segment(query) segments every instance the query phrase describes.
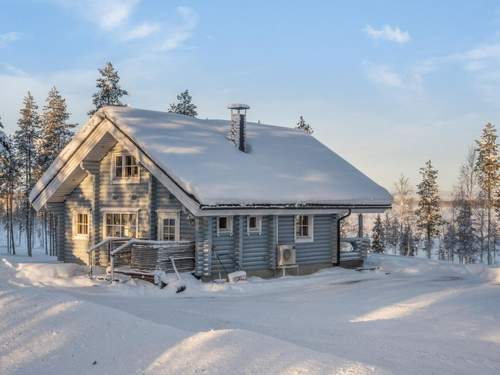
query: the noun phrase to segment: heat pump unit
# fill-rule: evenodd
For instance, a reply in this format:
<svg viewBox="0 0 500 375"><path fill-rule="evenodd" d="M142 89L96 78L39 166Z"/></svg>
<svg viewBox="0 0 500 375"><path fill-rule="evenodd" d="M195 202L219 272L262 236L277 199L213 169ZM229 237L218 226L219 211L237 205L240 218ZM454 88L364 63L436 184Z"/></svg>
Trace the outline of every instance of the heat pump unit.
<svg viewBox="0 0 500 375"><path fill-rule="evenodd" d="M277 251L277 263L278 267L291 265L295 265L296 263L296 250L294 246L292 245L279 245Z"/></svg>

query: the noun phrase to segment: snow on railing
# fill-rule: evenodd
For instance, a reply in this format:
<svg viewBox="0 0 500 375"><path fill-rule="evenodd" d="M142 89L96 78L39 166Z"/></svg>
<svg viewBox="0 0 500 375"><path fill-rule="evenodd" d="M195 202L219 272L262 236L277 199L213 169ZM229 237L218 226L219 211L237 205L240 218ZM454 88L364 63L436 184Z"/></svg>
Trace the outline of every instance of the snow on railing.
<svg viewBox="0 0 500 375"><path fill-rule="evenodd" d="M176 248L190 245L194 244L194 241L168 241L148 240L138 239L132 238L115 249L110 252L110 269L111 283L114 279L114 273L115 255L116 255L124 251L129 247L133 245L152 245L161 248ZM176 259L188 259L185 257L181 258Z"/></svg>
<svg viewBox="0 0 500 375"><path fill-rule="evenodd" d="M89 266L89 277L91 278L93 274L94 263L94 259L93 254L95 251L99 250L104 246L106 245L108 253L111 254L111 246L113 241L119 241L128 240L131 238L125 237L109 237L105 239L94 245L89 249L87 250Z"/></svg>

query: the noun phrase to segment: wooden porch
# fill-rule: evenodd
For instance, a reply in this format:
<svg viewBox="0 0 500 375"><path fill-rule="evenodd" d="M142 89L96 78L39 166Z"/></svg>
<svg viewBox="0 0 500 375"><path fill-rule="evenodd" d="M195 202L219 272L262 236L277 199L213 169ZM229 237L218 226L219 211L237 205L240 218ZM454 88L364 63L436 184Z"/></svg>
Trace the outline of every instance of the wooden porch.
<svg viewBox="0 0 500 375"><path fill-rule="evenodd" d="M89 276L93 277L96 267L106 268L110 267L109 272L113 281L115 273L124 274L132 277L144 279L152 281L154 276L155 271L174 272L173 259L178 272L193 272L195 268L195 245L194 241L156 241L144 239L124 238L109 238L102 241L91 248L87 252L89 256Z"/></svg>

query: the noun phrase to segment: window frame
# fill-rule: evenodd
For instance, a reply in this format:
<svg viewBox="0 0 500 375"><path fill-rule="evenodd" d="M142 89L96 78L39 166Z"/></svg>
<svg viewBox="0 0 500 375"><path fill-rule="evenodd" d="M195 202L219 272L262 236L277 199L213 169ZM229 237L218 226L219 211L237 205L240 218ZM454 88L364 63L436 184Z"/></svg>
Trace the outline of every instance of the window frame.
<svg viewBox="0 0 500 375"><path fill-rule="evenodd" d="M180 241L180 211L176 210L157 210L157 237L158 241L172 241L170 240L166 240L163 238L164 232L163 219L175 218L175 238L173 241Z"/></svg>
<svg viewBox="0 0 500 375"><path fill-rule="evenodd" d="M72 224L72 229L73 239L80 240L88 240L90 237L90 231L91 227L90 222L91 218L90 215L90 211L87 209L77 209L73 211ZM87 232L86 234L80 233L78 233L78 226L80 225L78 222L79 215L86 215L87 217Z"/></svg>
<svg viewBox="0 0 500 375"><path fill-rule="evenodd" d="M247 218L247 236L254 235L261 235L262 233L262 216L256 215L248 215ZM257 225L255 229L251 229L250 226L250 219L251 217L255 217L256 219L256 223Z"/></svg>
<svg viewBox="0 0 500 375"><path fill-rule="evenodd" d="M125 183L140 183L141 179L141 168L139 163L136 157L130 153L126 152L113 152L112 155L111 166L110 171L110 175L112 183L116 184ZM123 175L119 177L116 175L117 165L116 161L117 157L121 157L121 162L122 174L126 167L125 161L128 156L132 157L135 161L137 168L137 176L130 176L128 177Z"/></svg>
<svg viewBox="0 0 500 375"><path fill-rule="evenodd" d="M119 208L117 209L108 209L102 210L103 214L102 221L103 235L103 239L112 238L138 238L138 232L139 228L138 221L139 217L138 210L124 210ZM122 215L135 215L135 231L134 236L124 237L126 236L107 236L107 229L108 226L107 221L107 215L111 215L120 215L120 221L122 221ZM123 224L111 224L111 226L117 226L115 225L123 226Z"/></svg>
<svg viewBox="0 0 500 375"><path fill-rule="evenodd" d="M233 222L233 218L234 217L225 215L223 216L217 216L216 218L216 222L217 236L221 236L226 235L232 236L233 234L233 226L234 226ZM222 218L226 218L227 220L227 229L221 229L220 226L220 219Z"/></svg>
<svg viewBox="0 0 500 375"><path fill-rule="evenodd" d="M314 242L314 215L310 215L302 214L300 215L295 215L294 220L294 241L298 243L307 243ZM308 217L308 233L310 233L306 236L299 236L297 232L298 232L297 228L299 219L299 217Z"/></svg>

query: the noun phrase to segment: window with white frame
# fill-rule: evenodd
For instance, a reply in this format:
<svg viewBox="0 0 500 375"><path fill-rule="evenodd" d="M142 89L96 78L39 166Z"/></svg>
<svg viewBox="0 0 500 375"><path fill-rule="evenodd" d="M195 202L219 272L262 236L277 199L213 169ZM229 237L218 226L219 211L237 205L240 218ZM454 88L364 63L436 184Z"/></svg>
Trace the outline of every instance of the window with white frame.
<svg viewBox="0 0 500 375"><path fill-rule="evenodd" d="M105 213L105 237L136 237L137 217L137 213Z"/></svg>
<svg viewBox="0 0 500 375"><path fill-rule="evenodd" d="M134 156L125 154L113 154L113 180L132 179L139 179L139 167L136 160Z"/></svg>
<svg viewBox="0 0 500 375"><path fill-rule="evenodd" d="M313 230L314 220L313 215L297 215L295 218L295 242L313 242L313 234L314 228Z"/></svg>
<svg viewBox="0 0 500 375"><path fill-rule="evenodd" d="M217 218L217 234L220 235L231 235L233 232L233 221L231 216L221 216Z"/></svg>
<svg viewBox="0 0 500 375"><path fill-rule="evenodd" d="M178 212L174 211L172 212L158 212L158 239L161 241L180 241L180 216Z"/></svg>
<svg viewBox="0 0 500 375"><path fill-rule="evenodd" d="M73 221L74 225L74 229L73 232L75 238L87 239L89 236L89 216L88 212L83 212L79 211L81 212L75 212L74 215Z"/></svg>
<svg viewBox="0 0 500 375"><path fill-rule="evenodd" d="M253 234L261 234L262 224L262 217L260 216L248 216L247 219L247 233L248 235Z"/></svg>

